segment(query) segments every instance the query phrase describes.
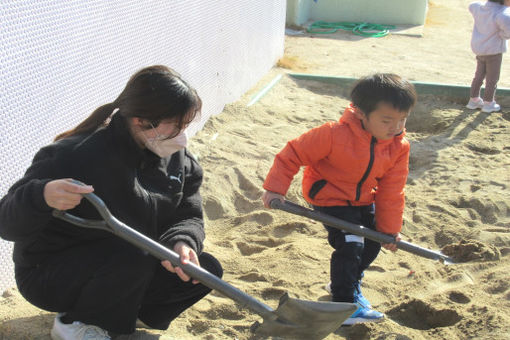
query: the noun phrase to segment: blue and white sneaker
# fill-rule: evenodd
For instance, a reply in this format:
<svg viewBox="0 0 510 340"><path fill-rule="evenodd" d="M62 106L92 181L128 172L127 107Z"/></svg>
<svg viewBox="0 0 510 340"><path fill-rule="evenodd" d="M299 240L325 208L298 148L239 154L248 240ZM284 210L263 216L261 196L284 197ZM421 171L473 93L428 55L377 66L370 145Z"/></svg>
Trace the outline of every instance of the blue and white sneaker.
<svg viewBox="0 0 510 340"><path fill-rule="evenodd" d="M359 280L358 282L355 286L354 295L354 303L358 303L363 306L368 308L372 308L372 306L368 299L364 297L361 291L361 283ZM324 288L330 295L331 293L331 282L329 282Z"/></svg>
<svg viewBox="0 0 510 340"><path fill-rule="evenodd" d="M354 297L354 303L358 303L363 306L368 308L372 308L372 306L368 299L365 297L364 296L361 291L361 281L358 281L356 285L355 284Z"/></svg>
<svg viewBox="0 0 510 340"><path fill-rule="evenodd" d="M384 314L374 310L370 308L364 307L357 302L358 308L341 326L348 326L353 325L358 323L375 322L380 322L384 320L385 316Z"/></svg>

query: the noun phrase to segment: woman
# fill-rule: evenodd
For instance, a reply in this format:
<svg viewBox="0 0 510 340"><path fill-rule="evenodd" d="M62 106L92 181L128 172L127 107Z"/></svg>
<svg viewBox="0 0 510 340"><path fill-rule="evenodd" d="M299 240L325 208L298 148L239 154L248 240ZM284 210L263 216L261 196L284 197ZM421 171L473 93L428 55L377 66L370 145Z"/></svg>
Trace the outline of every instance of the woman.
<svg viewBox="0 0 510 340"><path fill-rule="evenodd" d="M210 289L189 278L179 267L175 267L168 261L159 261L109 232L79 227L52 217L52 209L71 210L72 214L89 219L101 219L94 207L82 198L82 194L93 192L105 202L112 214L131 227L163 244L179 254L183 262L190 261L221 277L223 268L214 257L202 251L205 238L199 189L202 181L202 171L198 163L186 150L185 129L201 110L201 100L194 90L172 70L164 66L150 66L135 73L115 101L98 108L78 126L57 136L54 143L40 149L24 177L14 184L0 202L0 237L14 242L15 277L20 293L32 304L47 311L58 312L51 333L53 340L81 339L91 335L98 339L110 339L115 334L128 334L134 332L137 320L154 329L167 329L174 318L209 293ZM87 184L83 186L72 183L73 178Z"/></svg>

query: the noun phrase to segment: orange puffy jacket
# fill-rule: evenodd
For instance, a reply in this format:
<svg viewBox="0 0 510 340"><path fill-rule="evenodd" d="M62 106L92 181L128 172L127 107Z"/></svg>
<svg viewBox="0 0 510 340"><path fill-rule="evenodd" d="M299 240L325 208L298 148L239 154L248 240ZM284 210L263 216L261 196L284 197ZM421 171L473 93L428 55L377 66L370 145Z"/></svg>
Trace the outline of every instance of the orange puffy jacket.
<svg viewBox="0 0 510 340"><path fill-rule="evenodd" d="M303 176L302 188L305 199L310 203L317 206L369 205L375 202L376 208L376 222L377 230L389 234L395 234L401 230L404 206L404 187L407 179L410 147L409 142L404 138L405 132L388 140L378 141L369 133L363 129L360 120L356 118L350 105L345 111L339 122L330 122L309 131L289 142L276 156L263 185L264 189L284 195L286 194L293 178L302 166L306 166Z"/></svg>

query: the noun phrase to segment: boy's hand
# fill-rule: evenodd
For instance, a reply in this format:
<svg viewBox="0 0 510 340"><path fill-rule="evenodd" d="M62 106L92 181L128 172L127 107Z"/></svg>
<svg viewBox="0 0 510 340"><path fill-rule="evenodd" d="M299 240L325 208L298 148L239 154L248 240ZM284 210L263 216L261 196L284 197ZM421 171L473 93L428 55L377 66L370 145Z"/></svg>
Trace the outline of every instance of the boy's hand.
<svg viewBox="0 0 510 340"><path fill-rule="evenodd" d="M398 250L396 243L389 243L385 244L382 244L382 246L386 249L391 251L394 252ZM400 234L399 233L391 235L395 237L395 242L397 242L401 240Z"/></svg>
<svg viewBox="0 0 510 340"><path fill-rule="evenodd" d="M286 197L282 195L274 192L269 191L265 191L262 196L262 200L266 208L272 208L270 207L270 203L273 199L277 199L284 203L285 198Z"/></svg>

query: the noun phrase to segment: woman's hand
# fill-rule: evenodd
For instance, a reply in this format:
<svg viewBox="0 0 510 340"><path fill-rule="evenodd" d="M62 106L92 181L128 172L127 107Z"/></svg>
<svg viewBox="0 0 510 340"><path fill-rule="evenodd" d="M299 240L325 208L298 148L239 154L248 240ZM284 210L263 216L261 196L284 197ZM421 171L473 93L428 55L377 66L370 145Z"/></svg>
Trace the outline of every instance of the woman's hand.
<svg viewBox="0 0 510 340"><path fill-rule="evenodd" d="M271 208L270 203L273 199L277 199L284 203L285 198L286 197L282 195L274 192L269 191L265 191L262 196L262 200L266 208Z"/></svg>
<svg viewBox="0 0 510 340"><path fill-rule="evenodd" d="M86 193L90 193L94 191L93 187L89 185L81 185L72 182L72 179L69 178L65 179L60 179L51 181L46 184L43 191L44 199L48 206L60 210L68 210L77 206L83 197L82 194Z"/></svg>
<svg viewBox="0 0 510 340"><path fill-rule="evenodd" d="M401 239L400 234L398 233L392 235L395 239L395 243L392 243L382 244L382 247L393 252L397 251L398 249L396 243L397 241L398 243Z"/></svg>
<svg viewBox="0 0 510 340"><path fill-rule="evenodd" d="M179 241L174 245L174 250L180 257L181 263L186 264L189 262L191 262L198 266L200 266L199 260L197 255L193 249L183 241ZM163 260L161 263L164 268L173 273L175 273L184 281L189 281L190 277L178 266L173 266L171 262L167 260ZM193 278L192 283L196 284L200 282L194 279Z"/></svg>

